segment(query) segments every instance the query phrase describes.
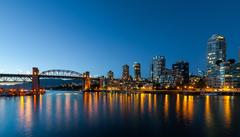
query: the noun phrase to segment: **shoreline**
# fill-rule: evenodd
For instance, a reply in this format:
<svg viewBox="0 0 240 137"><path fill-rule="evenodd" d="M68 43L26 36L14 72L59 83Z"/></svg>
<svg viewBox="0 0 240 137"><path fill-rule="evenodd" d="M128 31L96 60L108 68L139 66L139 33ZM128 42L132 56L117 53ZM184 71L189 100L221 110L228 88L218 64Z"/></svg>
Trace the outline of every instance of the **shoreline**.
<svg viewBox="0 0 240 137"><path fill-rule="evenodd" d="M127 91L121 90L123 91L115 90L95 90L91 91L81 91L84 92L96 92L113 93L122 93L139 94L143 93L148 94L170 94L168 95L174 94L189 95L193 95L200 96L198 95L207 96L221 96L225 95L236 96L240 96L240 92L238 91L204 91L206 92L200 91L185 91L169 90L165 90L149 91L151 90L147 91Z"/></svg>
<svg viewBox="0 0 240 137"><path fill-rule="evenodd" d="M0 92L0 97L5 96L5 97L9 97L24 96L32 96L41 94L45 94L46 90L44 89L39 89L39 91L32 90L28 89L1 89Z"/></svg>
<svg viewBox="0 0 240 137"><path fill-rule="evenodd" d="M226 96L224 95L233 96L240 96L240 91L190 91L186 90L184 91L176 90L143 90L145 91L137 90L97 90L81 91L81 90L78 92L87 93L113 93L130 94L161 94L165 95L165 94L169 95L173 95L177 94L184 95L201 96ZM29 94L0 94L0 97L8 97L25 96L33 96L38 94L29 93L31 94L27 93ZM64 92L69 91L67 92L75 91L79 91L77 90L47 90L43 93L48 92L55 91Z"/></svg>

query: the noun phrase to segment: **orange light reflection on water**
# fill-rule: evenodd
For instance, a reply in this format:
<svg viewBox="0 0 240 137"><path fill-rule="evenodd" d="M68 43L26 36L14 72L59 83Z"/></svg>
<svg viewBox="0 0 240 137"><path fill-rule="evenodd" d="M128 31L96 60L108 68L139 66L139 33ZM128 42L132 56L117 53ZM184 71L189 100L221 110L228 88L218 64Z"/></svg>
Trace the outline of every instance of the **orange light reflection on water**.
<svg viewBox="0 0 240 137"><path fill-rule="evenodd" d="M24 125L24 132L28 133L30 136L31 134L33 118L32 115L33 117L32 99L32 97L28 96L29 97L20 96L20 103L18 115L19 117L19 123L18 123L20 127L23 125Z"/></svg>
<svg viewBox="0 0 240 137"><path fill-rule="evenodd" d="M186 96L186 94L183 98L183 109L182 114L183 112L183 118L188 121L192 122L193 118L194 110L194 97L192 96Z"/></svg>
<svg viewBox="0 0 240 137"><path fill-rule="evenodd" d="M144 113L144 109L145 99L145 94L140 94L140 104L141 108L140 106L141 110L142 115Z"/></svg>
<svg viewBox="0 0 240 137"><path fill-rule="evenodd" d="M212 114L211 113L213 112L211 112L210 97L208 96L206 96L205 101L205 111L206 125L209 127L213 126L212 125Z"/></svg>
<svg viewBox="0 0 240 137"><path fill-rule="evenodd" d="M53 117L53 113L57 115L55 115L57 125L64 121L67 128L71 126L71 120L78 119L81 109L83 109L87 119L89 123L95 121L100 115L99 111L104 113L104 115L110 116L114 115L114 112L120 112L123 117L129 116L128 114L146 114L159 117L158 112L163 111L163 117L167 120L173 116L178 119L182 119L191 123L194 119L194 114L197 114L197 111L203 112L197 116L203 114L205 117L206 127L213 127L214 121L215 119L213 109L214 105L211 106L211 97L207 96L203 97L204 101L202 106L198 105L196 100L196 110L195 107L194 100L199 98L197 96L193 96L181 95L177 94L176 96L169 95L143 94L129 94L107 93L109 94L101 93L83 93L83 108L79 107L81 102L76 98L72 98L71 94L60 95L56 95L56 100L50 95L44 96L44 103L42 103L42 95L38 96L26 97L23 96L19 97L19 103L17 111L19 118L19 124L23 124L27 129L31 129L33 120L33 113L37 113L38 108L41 115L44 104L44 115L47 115L45 120L49 121L46 128L53 128L54 124L51 122ZM230 128L232 120L232 100L231 96L224 96L220 98L222 103L219 103L220 109L214 109L214 110L222 112L221 116L223 117L223 121L227 128ZM173 112L171 108L176 111L176 115L171 115L169 114ZM157 107L159 103L164 107ZM101 111L102 107L106 111ZM202 108L202 111L198 110ZM175 100L172 99L173 96ZM104 104L104 107L101 106ZM53 111L56 110L56 113Z"/></svg>
<svg viewBox="0 0 240 137"><path fill-rule="evenodd" d="M226 127L230 127L231 123L231 114L232 116L231 111L231 97L229 96L224 96L224 103L223 101L224 105L224 118Z"/></svg>
<svg viewBox="0 0 240 137"><path fill-rule="evenodd" d="M113 105L113 94L109 94L108 96L109 102L109 106L110 114L114 113L113 112L113 108L114 110Z"/></svg>
<svg viewBox="0 0 240 137"><path fill-rule="evenodd" d="M152 112L152 95L150 94L148 94L148 111L151 112Z"/></svg>
<svg viewBox="0 0 240 137"><path fill-rule="evenodd" d="M169 95L166 94L164 97L164 113L165 119L168 119L169 113L169 97L168 99Z"/></svg>
<svg viewBox="0 0 240 137"><path fill-rule="evenodd" d="M156 94L152 95L154 96L153 99L154 97L153 102L153 106L155 114L157 113L157 95Z"/></svg>

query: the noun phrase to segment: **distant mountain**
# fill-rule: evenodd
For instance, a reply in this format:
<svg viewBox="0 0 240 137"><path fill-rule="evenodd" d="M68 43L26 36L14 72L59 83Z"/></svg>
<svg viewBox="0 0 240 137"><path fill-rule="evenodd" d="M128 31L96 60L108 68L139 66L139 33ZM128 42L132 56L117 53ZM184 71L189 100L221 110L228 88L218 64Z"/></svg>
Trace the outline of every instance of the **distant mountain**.
<svg viewBox="0 0 240 137"><path fill-rule="evenodd" d="M83 83L79 80L68 80L52 79L41 79L40 82L41 87L44 88L49 88L56 87L60 86L64 84L74 83L80 85ZM1 85L0 87L3 88L7 89L12 88L19 88L30 89L32 88L32 84L31 82L27 82L25 83L13 85Z"/></svg>

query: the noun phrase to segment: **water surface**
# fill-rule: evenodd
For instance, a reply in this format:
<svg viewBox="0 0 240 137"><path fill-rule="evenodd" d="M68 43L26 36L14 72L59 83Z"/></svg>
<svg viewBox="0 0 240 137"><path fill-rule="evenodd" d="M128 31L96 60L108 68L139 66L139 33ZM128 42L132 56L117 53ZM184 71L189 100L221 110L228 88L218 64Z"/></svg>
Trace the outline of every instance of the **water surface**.
<svg viewBox="0 0 240 137"><path fill-rule="evenodd" d="M230 137L235 137L240 136L240 129L239 125L240 119L240 96L192 96L176 95L146 94L102 93L87 93L55 91L48 91L45 95L39 96L15 97L0 97L0 137L84 137L124 137L128 136L137 137L169 137L173 136L210 137L219 137L223 136Z"/></svg>

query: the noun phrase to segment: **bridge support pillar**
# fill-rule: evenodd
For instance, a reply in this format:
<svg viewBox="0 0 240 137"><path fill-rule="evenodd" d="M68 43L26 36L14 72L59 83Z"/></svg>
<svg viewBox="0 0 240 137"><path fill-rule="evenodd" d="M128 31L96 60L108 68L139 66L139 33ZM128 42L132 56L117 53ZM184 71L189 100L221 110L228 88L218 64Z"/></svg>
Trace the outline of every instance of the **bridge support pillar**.
<svg viewBox="0 0 240 137"><path fill-rule="evenodd" d="M32 69L32 89L34 93L35 94L39 94L40 86L39 71L39 69L35 67Z"/></svg>
<svg viewBox="0 0 240 137"><path fill-rule="evenodd" d="M90 72L85 72L83 75L84 78L83 87L84 85L83 89L85 90L89 90L91 87L91 81L90 76Z"/></svg>

